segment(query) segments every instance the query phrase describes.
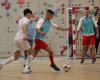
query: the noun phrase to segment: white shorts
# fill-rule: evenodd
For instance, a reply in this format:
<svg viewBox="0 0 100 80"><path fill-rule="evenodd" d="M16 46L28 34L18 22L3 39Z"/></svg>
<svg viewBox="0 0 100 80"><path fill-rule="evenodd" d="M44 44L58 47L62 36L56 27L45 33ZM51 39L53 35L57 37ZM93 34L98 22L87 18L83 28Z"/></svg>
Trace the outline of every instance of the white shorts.
<svg viewBox="0 0 100 80"><path fill-rule="evenodd" d="M28 41L26 40L27 41L19 40L15 40L15 44L18 50L23 51L30 49L31 47Z"/></svg>

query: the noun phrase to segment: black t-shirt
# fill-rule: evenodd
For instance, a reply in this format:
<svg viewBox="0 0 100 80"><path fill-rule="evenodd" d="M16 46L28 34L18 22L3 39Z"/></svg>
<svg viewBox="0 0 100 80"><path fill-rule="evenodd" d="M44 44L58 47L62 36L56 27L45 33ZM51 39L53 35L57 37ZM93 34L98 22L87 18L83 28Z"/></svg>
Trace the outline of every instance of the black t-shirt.
<svg viewBox="0 0 100 80"><path fill-rule="evenodd" d="M97 23L99 31L99 39L100 37L100 21L97 22Z"/></svg>
<svg viewBox="0 0 100 80"><path fill-rule="evenodd" d="M99 30L99 36L100 34L100 21L97 22L97 23Z"/></svg>
<svg viewBox="0 0 100 80"><path fill-rule="evenodd" d="M100 21L98 21L97 24L100 30Z"/></svg>

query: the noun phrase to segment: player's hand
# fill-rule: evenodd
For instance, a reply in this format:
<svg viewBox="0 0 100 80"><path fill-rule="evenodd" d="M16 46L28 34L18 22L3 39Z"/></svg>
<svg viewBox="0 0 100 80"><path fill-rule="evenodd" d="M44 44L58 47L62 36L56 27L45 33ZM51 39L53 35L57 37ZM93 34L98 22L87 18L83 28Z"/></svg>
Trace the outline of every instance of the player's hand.
<svg viewBox="0 0 100 80"><path fill-rule="evenodd" d="M44 32L39 33L43 36L45 36L47 34Z"/></svg>
<svg viewBox="0 0 100 80"><path fill-rule="evenodd" d="M25 41L28 39L25 37L22 39Z"/></svg>
<svg viewBox="0 0 100 80"><path fill-rule="evenodd" d="M35 16L34 21L38 21L38 17L36 17Z"/></svg>
<svg viewBox="0 0 100 80"><path fill-rule="evenodd" d="M76 31L76 36L75 40L78 40L79 36L78 37L79 31Z"/></svg>

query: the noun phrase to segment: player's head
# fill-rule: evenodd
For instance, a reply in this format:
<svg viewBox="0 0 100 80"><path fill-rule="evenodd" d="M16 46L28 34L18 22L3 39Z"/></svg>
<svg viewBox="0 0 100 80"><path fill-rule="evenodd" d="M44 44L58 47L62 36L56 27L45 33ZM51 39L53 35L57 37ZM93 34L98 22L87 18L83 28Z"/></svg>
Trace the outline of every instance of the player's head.
<svg viewBox="0 0 100 80"><path fill-rule="evenodd" d="M31 18L32 16L32 11L31 10L27 8L28 9L24 9L23 13L25 17L26 16L27 18Z"/></svg>
<svg viewBox="0 0 100 80"><path fill-rule="evenodd" d="M89 8L85 8L84 10L84 14L85 16L89 16L89 11L90 13Z"/></svg>
<svg viewBox="0 0 100 80"><path fill-rule="evenodd" d="M46 12L45 17L47 20L51 20L53 18L54 14L55 13L51 10L49 8Z"/></svg>

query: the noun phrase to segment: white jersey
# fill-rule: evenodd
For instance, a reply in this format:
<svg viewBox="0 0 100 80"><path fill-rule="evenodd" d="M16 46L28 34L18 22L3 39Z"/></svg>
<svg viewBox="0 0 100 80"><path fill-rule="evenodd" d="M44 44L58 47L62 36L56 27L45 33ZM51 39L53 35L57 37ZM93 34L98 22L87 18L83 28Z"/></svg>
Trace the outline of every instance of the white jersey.
<svg viewBox="0 0 100 80"><path fill-rule="evenodd" d="M15 37L15 40L23 40L23 38L27 36L27 35L23 33L22 28L23 25L28 25L29 21L30 20L26 17L24 17L20 19L18 23L19 30L18 31Z"/></svg>

